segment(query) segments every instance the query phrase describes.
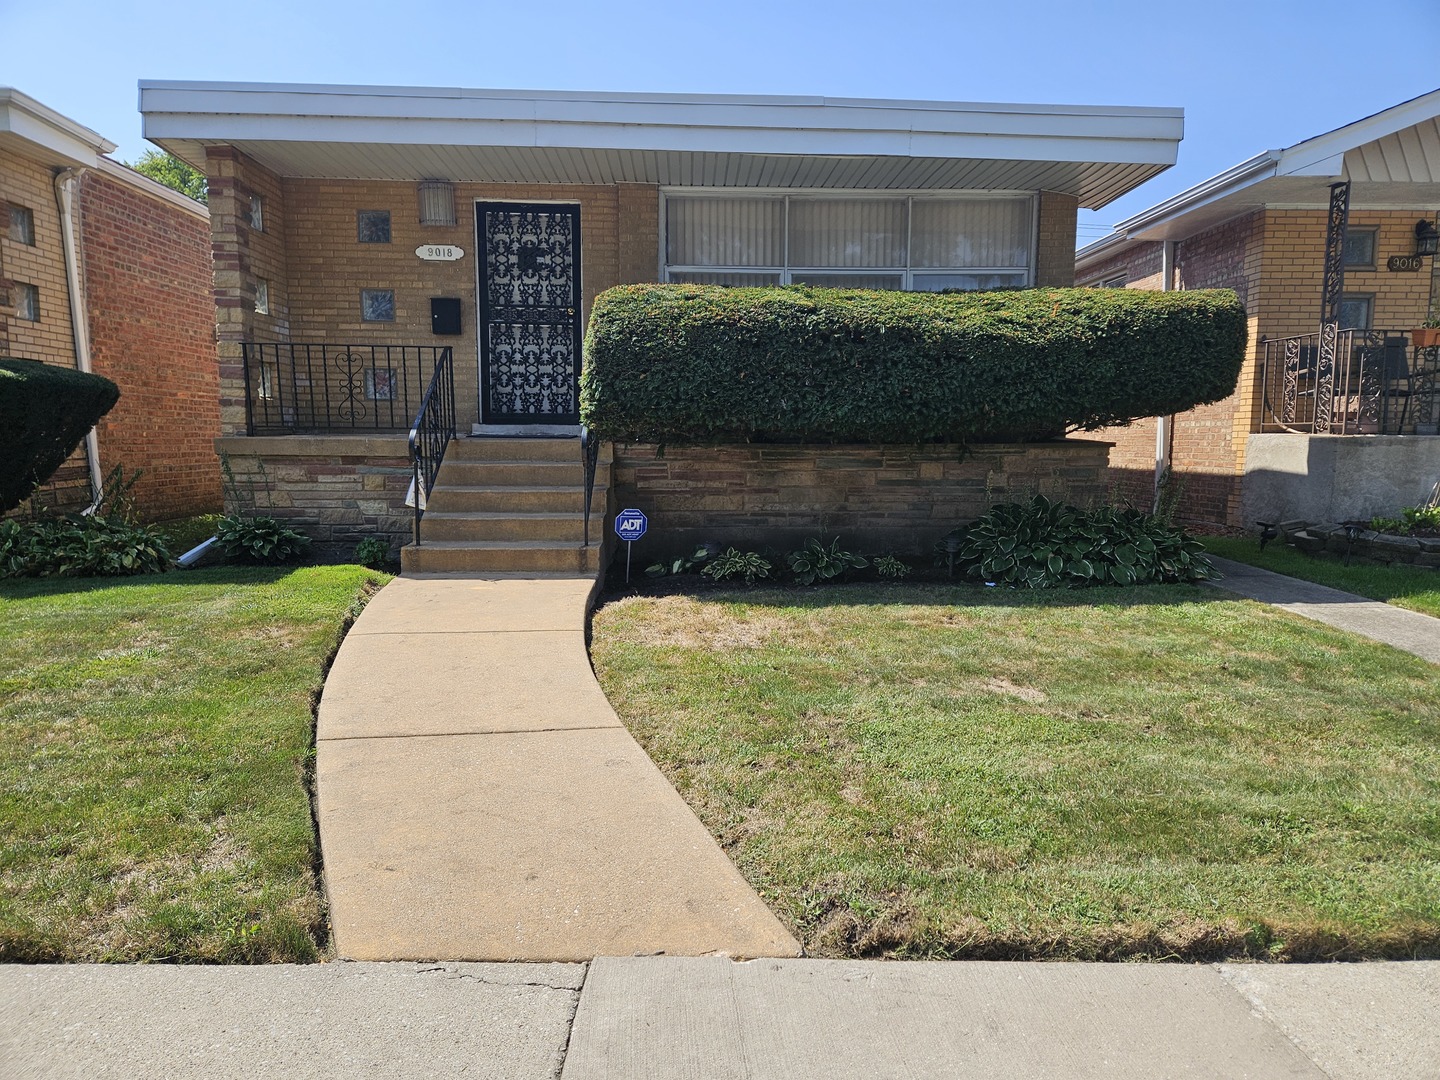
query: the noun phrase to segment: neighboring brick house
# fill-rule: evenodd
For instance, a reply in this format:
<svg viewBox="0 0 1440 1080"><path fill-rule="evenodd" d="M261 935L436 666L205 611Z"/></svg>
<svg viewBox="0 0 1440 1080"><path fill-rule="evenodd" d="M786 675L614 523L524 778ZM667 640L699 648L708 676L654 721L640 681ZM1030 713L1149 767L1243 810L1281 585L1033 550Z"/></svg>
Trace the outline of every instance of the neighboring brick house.
<svg viewBox="0 0 1440 1080"><path fill-rule="evenodd" d="M1110 458L1114 484L1138 504L1151 505L1159 471L1167 465L1183 487L1181 518L1200 525L1253 528L1256 520L1365 518L1423 501L1440 476L1439 354L1416 346L1411 331L1440 310L1440 267L1434 257L1416 256L1419 237L1432 232L1440 205L1440 90L1288 148L1262 153L1119 224L1111 234L1077 251L1076 276L1079 285L1155 289L1232 288L1249 312L1250 347L1234 396L1174 417L1151 419L1095 434L1114 443ZM1334 357L1326 358L1321 329L1327 321L1336 329Z"/></svg>
<svg viewBox="0 0 1440 1080"><path fill-rule="evenodd" d="M146 137L208 174L210 189L220 364L221 445L251 476L262 462L273 482L275 510L325 544L344 545L374 531L400 538L411 529L405 500L412 478L405 437L438 361L453 369L455 425L462 434L575 436L581 340L594 296L616 284L655 281L737 284L801 283L899 289L1072 284L1076 209L1102 206L1173 163L1184 120L1177 109L249 84L141 82ZM789 510L799 526L798 499L814 499L814 469L796 468L796 482L746 517L754 522ZM652 475L641 452L636 467L617 469L617 484ZM1005 475L1030 475L1029 466L1012 462Z"/></svg>
<svg viewBox="0 0 1440 1080"><path fill-rule="evenodd" d="M0 355L89 369L118 383L122 398L70 460L36 496L40 503L71 510L91 503L95 486L116 466L142 475L132 491L139 513L151 521L216 510L221 505L221 480L213 443L220 430L211 284L209 216L205 207L106 157L116 146L98 135L13 89L0 88Z"/></svg>

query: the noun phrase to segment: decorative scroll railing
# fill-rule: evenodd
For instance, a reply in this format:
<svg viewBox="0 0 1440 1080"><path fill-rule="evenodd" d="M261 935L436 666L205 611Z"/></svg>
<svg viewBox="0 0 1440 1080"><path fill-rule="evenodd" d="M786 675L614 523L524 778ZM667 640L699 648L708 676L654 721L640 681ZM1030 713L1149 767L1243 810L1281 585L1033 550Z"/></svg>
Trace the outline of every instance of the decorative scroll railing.
<svg viewBox="0 0 1440 1080"><path fill-rule="evenodd" d="M408 431L440 361L451 352L449 347L406 345L369 345L286 343L246 343L242 346L246 395L247 428L250 435L335 434Z"/></svg>
<svg viewBox="0 0 1440 1080"><path fill-rule="evenodd" d="M413 470L412 495L414 506L414 542L417 547L421 544L420 523L449 443L455 434L455 407L453 365L451 349L443 348L435 366L410 432L409 447Z"/></svg>
<svg viewBox="0 0 1440 1080"><path fill-rule="evenodd" d="M1413 347L1406 331L1340 329L1333 323L1324 325L1319 333L1263 341L1259 375L1262 403L1259 431L1342 435L1379 434L1440 435L1440 347Z"/></svg>
<svg viewBox="0 0 1440 1080"><path fill-rule="evenodd" d="M583 512L584 546L590 547L590 518L600 445L600 438L586 426L582 425L580 437L581 454L584 473L584 503Z"/></svg>

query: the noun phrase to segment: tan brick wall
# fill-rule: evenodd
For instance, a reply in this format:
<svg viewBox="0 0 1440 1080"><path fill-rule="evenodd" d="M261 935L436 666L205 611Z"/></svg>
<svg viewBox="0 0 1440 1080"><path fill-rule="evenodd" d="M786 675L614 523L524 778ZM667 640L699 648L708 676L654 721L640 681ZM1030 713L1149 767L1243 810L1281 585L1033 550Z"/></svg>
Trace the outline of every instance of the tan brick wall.
<svg viewBox="0 0 1440 1080"><path fill-rule="evenodd" d="M667 447L661 457L651 445L616 446L611 486L619 506L641 508L651 519L643 558L679 550L703 541L749 545L795 546L810 536L841 536L847 546L925 556L944 533L983 514L992 504L1044 493L1082 506L1105 501L1106 444L1071 440L1023 445L932 446L771 446Z"/></svg>
<svg viewBox="0 0 1440 1080"><path fill-rule="evenodd" d="M1039 194L1036 282L1039 286L1064 287L1073 285L1075 280L1074 258L1078 200L1075 196L1042 190Z"/></svg>

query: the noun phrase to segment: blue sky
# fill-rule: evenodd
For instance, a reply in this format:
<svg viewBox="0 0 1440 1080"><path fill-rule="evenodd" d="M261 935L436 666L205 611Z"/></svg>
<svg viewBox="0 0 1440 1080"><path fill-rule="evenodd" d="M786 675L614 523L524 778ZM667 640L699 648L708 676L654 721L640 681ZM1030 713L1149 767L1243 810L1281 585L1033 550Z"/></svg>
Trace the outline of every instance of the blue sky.
<svg viewBox="0 0 1440 1080"><path fill-rule="evenodd" d="M1360 4L1315 0L1225 0L1179 3L1163 0L1029 1L793 4L783 0L655 3L636 0L475 3L267 0L220 6L81 1L46 5L0 0L3 37L26 46L2 51L0 83L14 86L120 144L116 157L132 160L144 150L136 104L139 78L425 85L544 89L813 94L950 100L1181 106L1187 119L1178 165L1097 213L1081 213L1081 244L1102 234L1109 225L1263 150L1291 144L1440 87L1440 1L1378 0Z"/></svg>

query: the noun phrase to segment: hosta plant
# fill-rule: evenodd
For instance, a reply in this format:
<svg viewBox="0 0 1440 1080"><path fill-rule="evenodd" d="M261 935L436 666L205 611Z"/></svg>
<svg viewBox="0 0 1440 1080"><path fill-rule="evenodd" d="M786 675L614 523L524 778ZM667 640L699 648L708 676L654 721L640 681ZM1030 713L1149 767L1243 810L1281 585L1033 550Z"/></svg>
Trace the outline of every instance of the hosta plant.
<svg viewBox="0 0 1440 1080"><path fill-rule="evenodd" d="M969 577L1000 585L1031 588L1044 588L1191 582L1217 576L1200 543L1178 528L1139 511L1106 507L1083 510L1036 495L1029 503L999 504L969 526L951 533L936 546L937 556L942 562L952 557Z"/></svg>
<svg viewBox="0 0 1440 1080"><path fill-rule="evenodd" d="M827 547L817 538L809 538L802 548L789 554L786 560L797 584L808 585L829 581L847 574L850 570L866 567L869 563L862 555L842 549L838 537Z"/></svg>
<svg viewBox="0 0 1440 1080"><path fill-rule="evenodd" d="M742 552L732 547L717 556L703 567L701 573L717 581L741 578L747 586L770 576L773 568L769 560L757 552L750 551Z"/></svg>
<svg viewBox="0 0 1440 1080"><path fill-rule="evenodd" d="M891 554L887 554L878 557L874 560L873 565L876 572L881 578L891 580L899 580L909 575L911 568L906 562Z"/></svg>
<svg viewBox="0 0 1440 1080"><path fill-rule="evenodd" d="M228 557L261 564L277 565L296 560L305 554L310 545L310 538L270 517L252 517L230 516L221 519L216 528L216 536L222 549Z"/></svg>
<svg viewBox="0 0 1440 1080"><path fill-rule="evenodd" d="M163 538L151 527L131 524L118 517L76 515L64 518L0 522L0 577L43 576L85 577L92 576L120 576L164 572L174 562Z"/></svg>

